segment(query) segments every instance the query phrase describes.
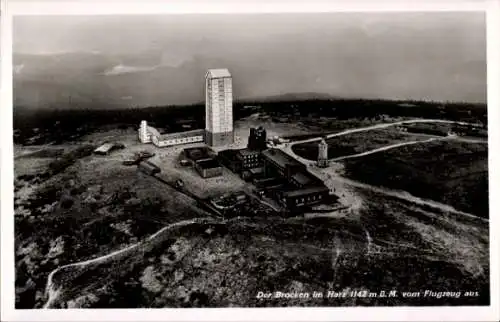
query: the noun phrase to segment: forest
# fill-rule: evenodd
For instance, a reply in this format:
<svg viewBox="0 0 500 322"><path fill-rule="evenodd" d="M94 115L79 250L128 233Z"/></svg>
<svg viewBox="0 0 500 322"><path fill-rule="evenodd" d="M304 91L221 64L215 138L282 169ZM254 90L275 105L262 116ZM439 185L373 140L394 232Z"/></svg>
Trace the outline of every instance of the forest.
<svg viewBox="0 0 500 322"><path fill-rule="evenodd" d="M112 125L124 129L131 127L136 129L141 120L147 120L168 132L182 131L186 124L192 129L204 128L205 111L203 103L184 106L164 106L136 107L124 109L109 109L105 107L92 109L70 109L66 108L45 110L41 109L35 110L21 106L15 106L13 111L14 139L15 144L42 144L51 142L56 144L73 140L108 125ZM317 99L298 101L235 101L233 108L235 121L255 113L267 114L273 117L285 118L289 121L295 121L301 119L312 119L322 117L333 117L341 120L369 118L381 118L385 116L398 117L435 118L487 124L487 110L485 104L465 103L446 103L413 101L347 99Z"/></svg>

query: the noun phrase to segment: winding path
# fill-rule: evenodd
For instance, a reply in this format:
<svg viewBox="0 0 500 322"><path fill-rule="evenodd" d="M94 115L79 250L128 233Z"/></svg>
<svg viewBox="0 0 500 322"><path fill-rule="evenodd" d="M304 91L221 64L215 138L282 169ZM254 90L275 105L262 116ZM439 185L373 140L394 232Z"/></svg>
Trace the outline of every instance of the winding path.
<svg viewBox="0 0 500 322"><path fill-rule="evenodd" d="M342 136L354 133L369 131L373 130L386 128L399 125L417 123L434 123L453 124L473 126L481 126L481 124L446 120L440 119L413 119L409 120L406 120L395 122L378 124L369 126L345 130L340 132L329 134L323 137L315 137L307 139L294 141L277 147L278 148L302 162L306 164L313 164L315 161L308 160L299 156L293 151L292 147L295 145L313 142L321 140L323 138L330 139L330 138ZM457 137L452 137L459 141L475 143L487 143L487 141L470 139ZM425 142L424 140L419 142Z"/></svg>
<svg viewBox="0 0 500 322"><path fill-rule="evenodd" d="M347 159L353 158L360 157L376 153L392 149L404 146L413 145L423 143L427 143L435 141L439 141L448 140L452 138L453 137L442 137L438 138L432 138L425 140L420 140L405 142L398 143L378 148L360 153L352 155L343 156L335 158L328 160L331 162L335 162Z"/></svg>
<svg viewBox="0 0 500 322"><path fill-rule="evenodd" d="M345 130L340 132L336 133L329 134L324 137L327 139L348 134L367 131L385 128L398 125L416 123L437 123L454 124L463 125L482 126L479 124L464 122L454 121L438 119L413 119L411 120L407 120L395 122L378 124L370 126L364 127ZM290 147L296 144L308 143L310 142L319 141L323 137L316 137L314 138L306 139L304 140L294 141L289 144Z"/></svg>
<svg viewBox="0 0 500 322"><path fill-rule="evenodd" d="M334 179L338 180L348 185L367 190L377 193L386 195L392 197L411 202L418 205L433 208L441 211L463 216L467 217L471 219L478 220L482 222L489 222L489 220L469 213L458 210L453 207L449 205L437 202L432 200L424 199L414 196L409 193L405 191L392 190L385 188L377 187L366 184L339 176Z"/></svg>
<svg viewBox="0 0 500 322"><path fill-rule="evenodd" d="M201 223L209 224L219 222L210 217L206 217L202 218L195 218L193 219L180 221L166 226L147 238L137 243L122 249L107 254L100 257L61 266L51 272L48 277L45 291L48 299L43 308L50 308L53 303L57 300L62 291L62 286L57 287L54 283L54 275L60 271L67 268L83 268L89 265L101 264L110 260L118 259L122 256L125 256L135 251L140 247L152 242L162 234L183 226L187 226L192 224Z"/></svg>
<svg viewBox="0 0 500 322"><path fill-rule="evenodd" d="M461 211L455 209L454 207L431 200L424 199L414 196L407 192L392 190L385 188L373 186L336 175L328 179L330 179L343 182L348 185L382 194L411 202L416 204L433 208L442 211L464 216L484 222L489 222L488 219L480 217ZM439 123L478 126L481 124L437 119L414 119L380 124L347 130L331 134L325 136L327 139L354 133L380 129L402 124L421 123ZM434 141L451 139L473 143L487 143L487 141L470 139L452 136L446 137L434 137L427 140L398 143L357 154L338 157L329 161L338 161L350 158L359 157L391 149L407 145L432 142ZM283 146L278 146L278 148L307 165L315 165L314 161L305 159L297 155L292 149L293 145L312 142L322 139L322 136L313 138L291 142ZM324 179L326 173L316 168L309 168L309 171L319 177Z"/></svg>

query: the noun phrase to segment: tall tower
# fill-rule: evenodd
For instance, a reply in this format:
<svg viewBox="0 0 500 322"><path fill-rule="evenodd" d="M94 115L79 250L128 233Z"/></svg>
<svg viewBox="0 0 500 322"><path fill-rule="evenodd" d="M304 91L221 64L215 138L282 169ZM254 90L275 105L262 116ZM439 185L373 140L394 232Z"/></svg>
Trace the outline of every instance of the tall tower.
<svg viewBox="0 0 500 322"><path fill-rule="evenodd" d="M320 143L318 145L318 160L317 162L319 167L328 167L328 145L324 139L322 139Z"/></svg>
<svg viewBox="0 0 500 322"><path fill-rule="evenodd" d="M138 131L140 143L150 143L151 141L151 139L147 129L147 122L144 120L142 120L140 124L140 127Z"/></svg>
<svg viewBox="0 0 500 322"><path fill-rule="evenodd" d="M206 93L206 115L205 142L210 146L222 146L234 143L233 122L232 97L232 79L231 75L227 69L209 69L205 75L206 81L205 91Z"/></svg>

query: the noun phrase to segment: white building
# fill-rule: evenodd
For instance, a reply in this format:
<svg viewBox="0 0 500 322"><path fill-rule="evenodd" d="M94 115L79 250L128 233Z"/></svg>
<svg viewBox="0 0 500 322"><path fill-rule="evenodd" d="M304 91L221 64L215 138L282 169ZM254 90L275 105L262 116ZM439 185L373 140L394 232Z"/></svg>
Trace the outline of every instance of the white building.
<svg viewBox="0 0 500 322"><path fill-rule="evenodd" d="M158 147L164 147L182 144L204 142L204 130L202 129L182 132L174 133L162 134L155 128L147 125L147 121L142 120L138 131L139 135L139 139L141 143L152 143Z"/></svg>
<svg viewBox="0 0 500 322"><path fill-rule="evenodd" d="M205 75L206 81L205 91L206 93L206 112L205 143L210 146L220 146L229 145L234 143L233 123L232 92L232 79L231 75L227 69L209 69Z"/></svg>
<svg viewBox="0 0 500 322"><path fill-rule="evenodd" d="M94 150L94 153L99 154L107 154L113 149L114 145L113 143L105 143Z"/></svg>
<svg viewBox="0 0 500 322"><path fill-rule="evenodd" d="M148 131L148 128L147 121L143 120L142 122L141 120L139 131L138 129L139 139L141 143L149 143L151 142L151 138L150 131Z"/></svg>
<svg viewBox="0 0 500 322"><path fill-rule="evenodd" d="M196 130L174 133L170 133L157 136L156 135L152 136L152 141L155 146L160 147L164 147L177 145L184 144L195 143L199 143L204 141L204 129Z"/></svg>

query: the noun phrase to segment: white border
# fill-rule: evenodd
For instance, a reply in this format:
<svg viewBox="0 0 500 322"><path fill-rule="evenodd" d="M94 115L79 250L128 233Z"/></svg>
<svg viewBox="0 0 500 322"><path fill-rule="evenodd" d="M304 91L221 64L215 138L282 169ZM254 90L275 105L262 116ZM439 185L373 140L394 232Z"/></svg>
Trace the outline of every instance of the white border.
<svg viewBox="0 0 500 322"><path fill-rule="evenodd" d="M496 321L500 320L499 305L499 246L498 239L500 223L497 215L499 208L498 199L490 196L500 196L500 174L498 153L500 141L500 92L500 4L498 0L464 1L460 0L434 1L430 0L420 1L319 1L315 0L303 1L223 1L219 0L205 1L180 0L160 1L91 1L82 2L68 1L16 1L6 0L1 2L2 7L1 44L1 106L0 110L1 148L1 253L1 321L90 321L141 321L162 320L191 321L195 320L216 321L297 321L301 320L318 321L359 321L363 320L382 321ZM487 10L488 97L489 137L490 213L490 246L491 307L438 307L424 308L412 307L382 308L378 307L312 308L236 309L200 309L98 310L14 310L14 291L13 214L13 182L12 99L12 16L49 14L62 15L146 14L223 13L317 12L380 11L482 11Z"/></svg>
<svg viewBox="0 0 500 322"><path fill-rule="evenodd" d="M82 15L89 14L93 15L140 14L153 14L162 13L171 14L216 13L230 14L235 13L290 13L321 12L384 11L457 11L483 11L488 0L421 0L417 1L403 0L370 0L311 0L305 3L299 0L245 0L241 1L219 0L181 0L115 0L99 1L95 0L79 1L72 0L64 1L49 0L45 1L30 1L10 0L10 12L14 14L31 15L50 14L57 15Z"/></svg>

